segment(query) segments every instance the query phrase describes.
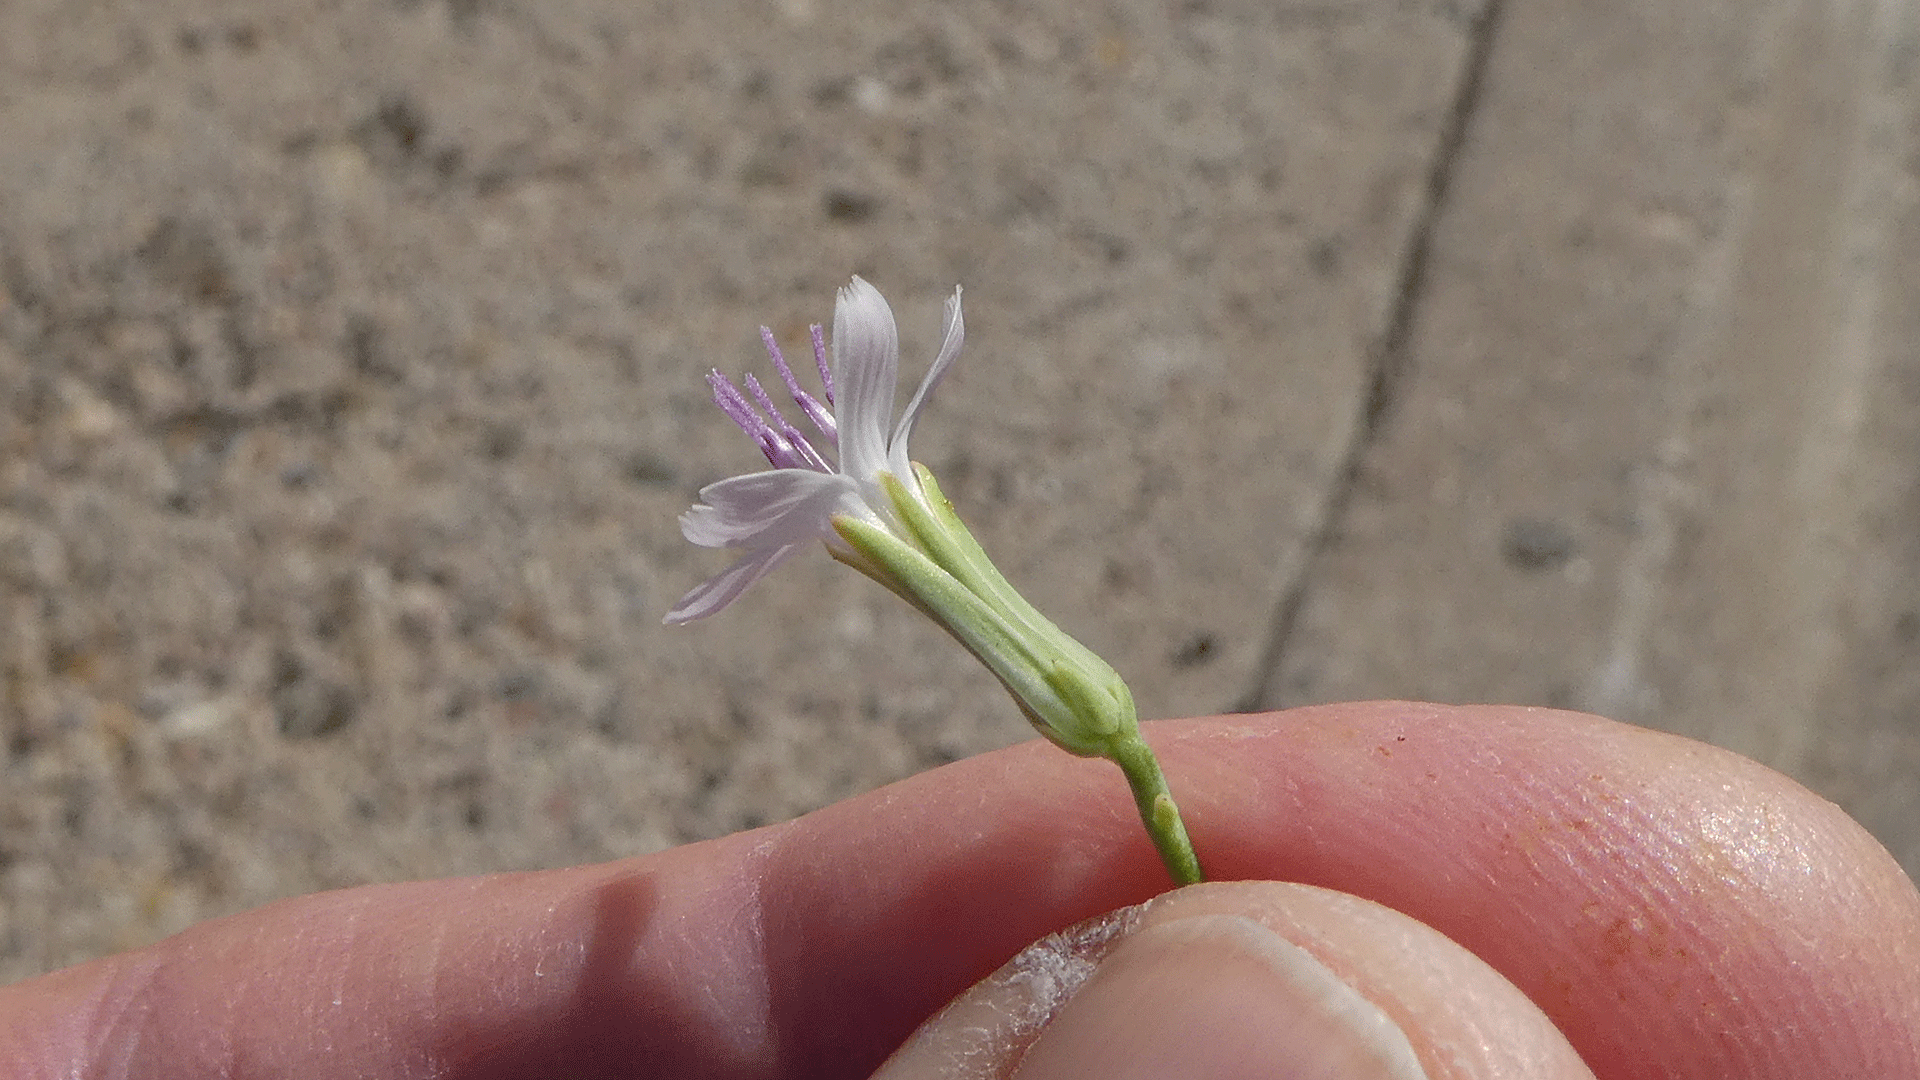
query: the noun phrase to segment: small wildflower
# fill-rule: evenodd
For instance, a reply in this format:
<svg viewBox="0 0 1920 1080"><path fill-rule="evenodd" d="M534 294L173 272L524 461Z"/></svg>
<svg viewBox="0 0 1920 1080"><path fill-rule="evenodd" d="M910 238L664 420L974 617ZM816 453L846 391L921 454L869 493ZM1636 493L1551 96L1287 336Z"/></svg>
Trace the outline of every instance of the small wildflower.
<svg viewBox="0 0 1920 1080"><path fill-rule="evenodd" d="M1201 873L1158 766L1141 737L1131 693L1110 666L1048 621L1005 581L956 514L928 469L908 459L907 439L934 390L958 356L964 339L959 288L947 302L938 353L903 414L892 422L900 350L892 312L878 290L857 276L837 294L830 359L818 325L810 329L823 397L805 391L767 328L761 335L784 388L813 434L790 422L764 386L749 374L738 385L716 370L708 378L716 403L756 444L773 468L708 484L679 522L686 539L700 546L743 550L734 564L687 593L665 616L670 625L712 616L739 597L752 583L811 542L887 587L948 631L994 672L1038 732L1073 753L1113 759L1126 774L1149 832L1177 881L1198 881Z"/></svg>
<svg viewBox="0 0 1920 1080"><path fill-rule="evenodd" d="M761 328L762 339L789 395L817 434L818 443L788 421L760 382L751 374L744 376L745 392L716 369L708 377L718 407L754 440L774 469L721 480L700 490L701 502L680 517L686 539L701 546L744 549L744 558L683 596L666 617L667 624L679 624L710 616L727 606L755 581L813 540L824 540L837 557L851 555L852 549L838 538L832 520L841 514L889 529L895 523L882 475L891 475L918 489L907 455L907 440L931 393L960 352L963 339L960 289L946 303L941 350L889 436L899 361L897 331L891 310L878 290L858 276L839 292L835 311L831 366L819 326L810 327L815 361L822 380L825 403L804 391L768 328Z"/></svg>

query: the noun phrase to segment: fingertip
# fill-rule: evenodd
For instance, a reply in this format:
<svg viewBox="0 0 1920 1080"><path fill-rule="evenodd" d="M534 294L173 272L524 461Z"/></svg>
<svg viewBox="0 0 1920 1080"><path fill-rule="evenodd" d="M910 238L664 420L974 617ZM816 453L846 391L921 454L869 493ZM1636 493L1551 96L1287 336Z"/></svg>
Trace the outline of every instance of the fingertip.
<svg viewBox="0 0 1920 1080"><path fill-rule="evenodd" d="M1610 1074L1662 1069L1675 1076L1895 1075L1920 1060L1920 894L1885 849L1839 808L1774 770L1709 744L1587 715L1532 708L1371 702L1172 725L1160 740L1171 777L1220 772L1188 809L1197 844L1219 877L1282 877L1328 886L1387 904L1437 928L1494 966L1544 1008L1598 1071ZM1262 782L1232 784L1230 768Z"/></svg>
<svg viewBox="0 0 1920 1080"><path fill-rule="evenodd" d="M1540 1010L1494 970L1432 929L1377 904L1312 887L1270 881L1195 886L1039 942L934 1018L876 1075L896 1080L1017 1076L1021 1080L1071 1076L1265 1076L1284 1066L1288 1075L1476 1080L1590 1078L1592 1074Z"/></svg>
<svg viewBox="0 0 1920 1080"><path fill-rule="evenodd" d="M1335 1079L1427 1080L1408 1035L1381 1007L1364 997L1306 951L1249 917L1229 914L1201 914L1145 927L1121 944L1033 1044L1019 1063L1019 1080L1067 1080L1094 1075L1119 1080L1180 1075L1200 1080L1269 1074L1283 1063L1302 1075Z"/></svg>

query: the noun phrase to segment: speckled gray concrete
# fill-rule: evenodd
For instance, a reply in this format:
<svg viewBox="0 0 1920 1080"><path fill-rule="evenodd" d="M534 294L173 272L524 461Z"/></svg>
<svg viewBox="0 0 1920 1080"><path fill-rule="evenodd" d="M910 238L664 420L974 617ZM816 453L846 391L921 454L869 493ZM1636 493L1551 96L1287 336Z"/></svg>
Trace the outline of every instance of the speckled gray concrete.
<svg viewBox="0 0 1920 1080"><path fill-rule="evenodd" d="M23 0L0 11L0 583L5 743L0 790L0 979L140 943L202 918L318 887L612 858L786 817L942 761L1030 737L994 682L892 597L822 556L797 560L709 624L668 631L660 614L721 560L681 542L674 520L700 484L756 465L754 451L707 403L704 370L758 368L760 323L797 346L850 272L873 279L900 313L910 378L930 356L942 297L965 284L970 345L915 442L1009 576L1128 675L1147 716L1356 694L1588 701L1764 754L1797 731L1781 762L1848 800L1912 861L1916 594L1914 396L1911 193L1904 156L1872 153L1843 198L1890 227L1848 270L1878 283L1868 329L1813 307L1788 320L1863 384L1811 383L1833 401L1802 413L1789 353L1751 380L1732 355L1742 277L1785 239L1746 242L1726 191L1794 197L1799 136L1864 146L1912 91L1880 61L1913 35L1838 8L1819 75L1770 59L1817 5L1738 3L1770 18L1600 21L1569 0L1516 3L1498 19L1475 3L753 3L461 0L84 5ZM1770 679L1802 631L1822 648L1775 714L1748 708L1738 632L1765 627ZM1814 574L1784 609L1727 556L1689 562L1682 541L1724 512L1758 562ZM1775 429L1768 407L1809 424L1774 472L1746 471ZM1867 127L1793 129L1780 110L1819 109L1830 93ZM1816 218L1830 240L1868 227L1836 210ZM1699 472L1661 455L1698 430Z"/></svg>

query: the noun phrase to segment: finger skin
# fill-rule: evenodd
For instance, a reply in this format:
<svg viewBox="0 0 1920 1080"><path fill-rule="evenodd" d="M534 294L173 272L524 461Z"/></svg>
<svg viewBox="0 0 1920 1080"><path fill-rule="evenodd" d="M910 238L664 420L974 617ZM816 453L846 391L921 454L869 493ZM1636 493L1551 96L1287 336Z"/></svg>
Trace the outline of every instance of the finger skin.
<svg viewBox="0 0 1920 1080"><path fill-rule="evenodd" d="M1167 884L1116 769L1034 742L950 765L782 825L601 867L361 889L301 898L203 925L155 946L0 990L0 1075L190 1077L865 1076L933 1010L1042 934L1160 892ZM1202 857L1215 879L1285 879L1354 894L1405 912L1472 950L1538 1002L1601 1078L1920 1077L1920 897L1890 857L1839 810L1759 765L1700 744L1580 715L1541 710L1372 703L1149 725Z"/></svg>

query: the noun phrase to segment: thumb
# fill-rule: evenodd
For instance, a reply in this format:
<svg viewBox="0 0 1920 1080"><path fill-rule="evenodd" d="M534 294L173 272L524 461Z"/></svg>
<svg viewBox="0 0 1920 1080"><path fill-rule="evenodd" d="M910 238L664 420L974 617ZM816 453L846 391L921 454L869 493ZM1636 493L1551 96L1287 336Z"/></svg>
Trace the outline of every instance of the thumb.
<svg viewBox="0 0 1920 1080"><path fill-rule="evenodd" d="M876 1080L1088 1077L1289 1077L1493 1080L1497 1078L1592 1078L1592 1073L1539 1009L1492 968L1431 928L1369 900L1308 886L1268 881L1196 885L1042 939L927 1022L876 1075Z"/></svg>

